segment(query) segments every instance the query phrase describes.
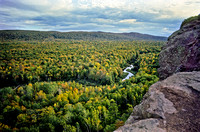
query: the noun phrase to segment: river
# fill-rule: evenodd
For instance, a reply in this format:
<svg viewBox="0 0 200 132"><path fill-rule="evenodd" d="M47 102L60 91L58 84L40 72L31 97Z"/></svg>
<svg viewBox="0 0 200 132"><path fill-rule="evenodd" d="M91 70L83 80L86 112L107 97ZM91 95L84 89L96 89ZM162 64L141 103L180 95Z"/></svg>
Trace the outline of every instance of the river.
<svg viewBox="0 0 200 132"><path fill-rule="evenodd" d="M125 81L125 80L130 78L131 77L135 75L130 72L126 70L130 69L130 70L135 67L132 65L131 65L125 69L124 69L123 73L124 72L129 74L121 81Z"/></svg>

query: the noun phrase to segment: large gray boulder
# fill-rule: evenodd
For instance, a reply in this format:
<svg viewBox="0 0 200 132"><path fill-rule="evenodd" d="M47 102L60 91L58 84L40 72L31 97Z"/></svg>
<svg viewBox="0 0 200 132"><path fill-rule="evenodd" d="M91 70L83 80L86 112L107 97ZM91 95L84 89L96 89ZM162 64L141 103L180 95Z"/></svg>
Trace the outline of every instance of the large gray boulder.
<svg viewBox="0 0 200 132"><path fill-rule="evenodd" d="M126 122L125 125L117 129L115 132L200 132L200 71L194 71L192 72L183 72L177 73L173 75L162 81L160 81L152 85L149 90L144 97L142 102L134 108L132 113Z"/></svg>
<svg viewBox="0 0 200 132"><path fill-rule="evenodd" d="M187 71L200 71L200 14L199 16L193 17L190 18L184 21L180 29L172 34L168 39L167 43L165 45L162 50L160 54L159 59L160 68L158 69L159 77L160 79L164 79L166 78L174 73Z"/></svg>

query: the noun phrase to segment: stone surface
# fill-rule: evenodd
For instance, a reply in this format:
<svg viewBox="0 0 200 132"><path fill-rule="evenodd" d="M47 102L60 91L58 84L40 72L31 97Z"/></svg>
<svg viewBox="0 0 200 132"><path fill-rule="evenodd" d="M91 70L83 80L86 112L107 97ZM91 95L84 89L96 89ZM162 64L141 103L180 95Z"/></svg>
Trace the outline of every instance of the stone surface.
<svg viewBox="0 0 200 132"><path fill-rule="evenodd" d="M200 71L200 18L196 20L192 21L182 26L179 30L175 32L169 37L167 42L163 48L160 54L159 59L160 68L158 69L159 77L160 79L164 79L173 74L179 72Z"/></svg>
<svg viewBox="0 0 200 132"><path fill-rule="evenodd" d="M126 122L125 125L117 129L115 132L173 132L198 132L200 129L200 71L195 71L191 72L183 72L177 73L173 75L162 81L160 81L151 86L149 90L144 97L141 103L135 107L132 113Z"/></svg>
<svg viewBox="0 0 200 132"><path fill-rule="evenodd" d="M182 24L181 29L172 34L168 39L168 41L162 50L159 57L159 61L160 67L158 70L160 79L163 80L152 85L149 90L145 95L142 101L139 105L135 106L132 113L126 122L125 125L117 129L115 132L200 132L200 16L188 19Z"/></svg>
<svg viewBox="0 0 200 132"><path fill-rule="evenodd" d="M159 120L158 119L150 118L149 119L141 120L135 123L131 124L124 125L124 126L116 131L117 132L166 132L166 130L158 127L159 123Z"/></svg>

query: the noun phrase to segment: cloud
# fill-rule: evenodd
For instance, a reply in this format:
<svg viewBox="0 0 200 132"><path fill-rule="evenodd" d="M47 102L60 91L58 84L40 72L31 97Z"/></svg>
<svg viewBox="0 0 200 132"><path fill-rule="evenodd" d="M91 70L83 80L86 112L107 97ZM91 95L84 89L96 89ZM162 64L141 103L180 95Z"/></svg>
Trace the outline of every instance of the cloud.
<svg viewBox="0 0 200 132"><path fill-rule="evenodd" d="M161 30L165 33L171 33L172 31L168 28L165 27Z"/></svg>
<svg viewBox="0 0 200 132"><path fill-rule="evenodd" d="M78 0L77 3L78 6L82 8L118 8L126 5L127 2L126 1L116 0Z"/></svg>
<svg viewBox="0 0 200 132"><path fill-rule="evenodd" d="M132 24L136 23L136 19L126 19L118 21L121 23L125 23Z"/></svg>
<svg viewBox="0 0 200 132"><path fill-rule="evenodd" d="M168 36L174 31L178 29L181 23L185 18L196 15L200 14L200 4L199 0L168 0L170 1L162 0L152 0L150 1L144 0L100 0L43 0L0 0L0 29L17 29L40 30L72 31L73 30L96 31L119 32L136 32L147 33L155 35L161 35Z"/></svg>
<svg viewBox="0 0 200 132"><path fill-rule="evenodd" d="M36 21L30 20L26 20L25 23L28 24L36 24L38 22Z"/></svg>

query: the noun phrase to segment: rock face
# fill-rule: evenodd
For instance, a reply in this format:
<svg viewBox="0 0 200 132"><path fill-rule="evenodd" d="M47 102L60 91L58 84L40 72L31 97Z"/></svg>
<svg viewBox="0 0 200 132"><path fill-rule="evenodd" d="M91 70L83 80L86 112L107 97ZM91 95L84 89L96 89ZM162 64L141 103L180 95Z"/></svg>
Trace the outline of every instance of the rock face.
<svg viewBox="0 0 200 132"><path fill-rule="evenodd" d="M149 90L146 95L145 95L141 104L137 105L134 109L132 113L126 122L125 125L116 130L115 132L199 132L200 128L200 71L194 71L192 72L183 72L177 73L173 75L162 81L158 82L151 86Z"/></svg>
<svg viewBox="0 0 200 132"><path fill-rule="evenodd" d="M174 33L168 38L168 42L166 44L163 48L160 54L159 59L160 68L158 70L160 79L163 80L152 85L149 90L145 95L142 101L139 105L135 106L132 113L126 122L125 125L117 129L115 132L200 132L200 15L198 16L189 18L183 22L180 29Z"/></svg>
<svg viewBox="0 0 200 132"><path fill-rule="evenodd" d="M174 33L168 38L168 42L166 44L163 48L160 54L159 59L160 68L158 69L159 77L160 79L164 79L173 74L173 73L182 72L187 71L185 72L192 71L200 71L200 16L196 16L196 19L183 25L179 30Z"/></svg>

